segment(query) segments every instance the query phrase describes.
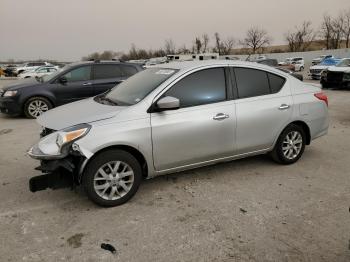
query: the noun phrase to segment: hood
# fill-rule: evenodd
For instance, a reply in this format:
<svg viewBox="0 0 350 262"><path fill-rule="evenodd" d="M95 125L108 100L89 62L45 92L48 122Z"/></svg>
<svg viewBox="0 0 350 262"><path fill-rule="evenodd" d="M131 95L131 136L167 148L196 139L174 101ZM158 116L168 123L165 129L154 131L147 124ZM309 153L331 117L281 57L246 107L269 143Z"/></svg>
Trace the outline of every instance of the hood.
<svg viewBox="0 0 350 262"><path fill-rule="evenodd" d="M12 90L18 90L22 88L28 87L30 86L41 85L42 83L37 81L35 78L26 78L28 79L23 79L16 81L16 83L6 86L2 89L5 91Z"/></svg>
<svg viewBox="0 0 350 262"><path fill-rule="evenodd" d="M75 125L83 123L89 123L100 120L111 118L116 115L127 107L113 106L101 104L94 101L94 97L82 100L64 105L53 109L46 112L37 118L37 122L42 126L54 130L58 130Z"/></svg>
<svg viewBox="0 0 350 262"><path fill-rule="evenodd" d="M342 67L332 66L328 68L328 71L335 72L341 72L350 73L350 67Z"/></svg>

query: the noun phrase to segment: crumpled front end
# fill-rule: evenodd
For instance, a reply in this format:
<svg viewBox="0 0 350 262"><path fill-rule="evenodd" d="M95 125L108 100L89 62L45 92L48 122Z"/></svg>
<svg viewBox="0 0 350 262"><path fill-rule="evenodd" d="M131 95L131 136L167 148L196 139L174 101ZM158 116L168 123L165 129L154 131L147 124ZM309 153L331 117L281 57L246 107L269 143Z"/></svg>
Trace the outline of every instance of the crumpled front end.
<svg viewBox="0 0 350 262"><path fill-rule="evenodd" d="M86 124L83 124L58 131L48 129L44 129L41 135L42 139L27 152L29 156L40 161L40 166L34 169L41 171L43 175L32 177L29 182L29 187L32 192L43 190L48 188L55 189L67 187L73 187L81 183L80 178L82 168L87 161L87 157L82 153L78 145L74 143L77 140L87 134L91 126Z"/></svg>

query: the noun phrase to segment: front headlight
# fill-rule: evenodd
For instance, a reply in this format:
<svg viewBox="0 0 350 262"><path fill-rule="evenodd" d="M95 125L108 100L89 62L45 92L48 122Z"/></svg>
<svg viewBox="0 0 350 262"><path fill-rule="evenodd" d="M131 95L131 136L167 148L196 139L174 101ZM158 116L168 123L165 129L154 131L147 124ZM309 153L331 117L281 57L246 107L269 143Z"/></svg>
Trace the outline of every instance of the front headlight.
<svg viewBox="0 0 350 262"><path fill-rule="evenodd" d="M74 126L58 131L56 139L56 143L57 145L60 149L66 146L83 137L88 133L91 128L91 126L87 124L80 124L75 126Z"/></svg>
<svg viewBox="0 0 350 262"><path fill-rule="evenodd" d="M324 76L324 78L327 74L327 70L322 70L321 72L321 76Z"/></svg>
<svg viewBox="0 0 350 262"><path fill-rule="evenodd" d="M17 91L5 91L4 95L2 96L7 97L11 97L16 95L17 93Z"/></svg>

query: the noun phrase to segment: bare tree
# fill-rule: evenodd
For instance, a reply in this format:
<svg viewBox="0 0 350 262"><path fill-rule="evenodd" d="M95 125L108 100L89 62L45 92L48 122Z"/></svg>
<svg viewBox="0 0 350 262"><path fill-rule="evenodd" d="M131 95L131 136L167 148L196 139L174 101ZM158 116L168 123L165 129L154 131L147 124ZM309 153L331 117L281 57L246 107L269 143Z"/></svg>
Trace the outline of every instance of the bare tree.
<svg viewBox="0 0 350 262"><path fill-rule="evenodd" d="M217 31L214 35L215 41L215 45L214 52L218 52L220 56L222 53L222 49L221 51L222 45L219 33Z"/></svg>
<svg viewBox="0 0 350 262"><path fill-rule="evenodd" d="M228 37L226 40L222 41L221 46L222 54L225 55L229 55L236 42L234 38L232 37Z"/></svg>
<svg viewBox="0 0 350 262"><path fill-rule="evenodd" d="M256 27L252 27L247 31L246 36L240 43L244 46L252 49L253 54L254 54L260 49L270 44L271 40L271 38L265 30L255 26Z"/></svg>
<svg viewBox="0 0 350 262"><path fill-rule="evenodd" d="M166 40L165 41L165 45L164 49L167 54L174 54L176 49L175 44L172 39L168 39Z"/></svg>
<svg viewBox="0 0 350 262"><path fill-rule="evenodd" d="M290 31L285 35L285 39L287 40L289 48L289 51L293 52L300 51L306 51L310 46L315 39L316 38L316 34L314 30L312 29L310 21L304 21L300 27L296 27L294 31Z"/></svg>
<svg viewBox="0 0 350 262"><path fill-rule="evenodd" d="M202 51L204 53L206 53L208 46L209 42L209 38L208 33L207 35L206 33L202 35L202 40L203 38L202 42L203 46Z"/></svg>
<svg viewBox="0 0 350 262"><path fill-rule="evenodd" d="M350 9L348 9L344 14L344 24L343 33L345 41L346 48L349 48L350 40Z"/></svg>
<svg viewBox="0 0 350 262"><path fill-rule="evenodd" d="M321 29L320 34L321 32L321 37L325 40L326 48L326 49L330 49L332 36L333 34L333 28L332 19L328 14L324 14L323 19L322 26L321 24Z"/></svg>
<svg viewBox="0 0 350 262"><path fill-rule="evenodd" d="M202 47L202 43L200 38L198 37L196 37L195 40L195 46L196 52L198 55L201 51Z"/></svg>
<svg viewBox="0 0 350 262"><path fill-rule="evenodd" d="M190 54L191 52L186 46L185 44L177 50L177 53L182 54Z"/></svg>
<svg viewBox="0 0 350 262"><path fill-rule="evenodd" d="M333 32L333 36L331 39L331 47L332 49L336 49L340 48L341 41L343 37L345 17L343 13L340 13L337 18L334 18L332 22Z"/></svg>

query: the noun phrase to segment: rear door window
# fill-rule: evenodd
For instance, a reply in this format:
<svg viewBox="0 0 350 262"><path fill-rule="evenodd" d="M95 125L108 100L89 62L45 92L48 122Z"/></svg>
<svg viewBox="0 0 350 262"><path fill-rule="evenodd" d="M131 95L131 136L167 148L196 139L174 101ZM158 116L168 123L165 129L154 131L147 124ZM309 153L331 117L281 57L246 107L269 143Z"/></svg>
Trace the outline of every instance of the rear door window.
<svg viewBox="0 0 350 262"><path fill-rule="evenodd" d="M110 64L102 64L100 65L94 65L94 79L103 79L114 78L118 78L123 76L123 72L121 70L120 65Z"/></svg>
<svg viewBox="0 0 350 262"><path fill-rule="evenodd" d="M127 76L128 77L133 75L137 73L138 72L136 68L133 66L125 65L121 65L122 73L123 71L124 76Z"/></svg>
<svg viewBox="0 0 350 262"><path fill-rule="evenodd" d="M271 93L277 93L281 90L284 85L285 81L285 78L282 77L271 73L268 73L269 82L271 91Z"/></svg>
<svg viewBox="0 0 350 262"><path fill-rule="evenodd" d="M238 94L238 98L246 98L265 95L270 94L270 90L268 77L266 72L259 70L248 68L235 68L234 70L237 84Z"/></svg>

